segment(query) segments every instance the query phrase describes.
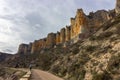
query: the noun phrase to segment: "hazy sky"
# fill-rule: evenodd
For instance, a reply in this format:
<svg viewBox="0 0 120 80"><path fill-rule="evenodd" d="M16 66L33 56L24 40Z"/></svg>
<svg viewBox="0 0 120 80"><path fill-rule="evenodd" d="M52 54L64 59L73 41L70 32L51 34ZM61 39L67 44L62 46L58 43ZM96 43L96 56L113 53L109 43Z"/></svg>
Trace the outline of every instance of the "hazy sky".
<svg viewBox="0 0 120 80"><path fill-rule="evenodd" d="M115 6L115 1L117 0L0 0L0 51L5 52L16 53L19 45L21 43L27 43L32 42L36 39L39 39L43 37L46 37L49 32L56 32L60 30L61 28L67 26L65 25L69 25L70 19L70 17L74 17L76 13L76 9L81 8L83 8L84 12L87 14L92 11L96 12L95 11L97 10L106 9L106 10L113 9Z"/></svg>

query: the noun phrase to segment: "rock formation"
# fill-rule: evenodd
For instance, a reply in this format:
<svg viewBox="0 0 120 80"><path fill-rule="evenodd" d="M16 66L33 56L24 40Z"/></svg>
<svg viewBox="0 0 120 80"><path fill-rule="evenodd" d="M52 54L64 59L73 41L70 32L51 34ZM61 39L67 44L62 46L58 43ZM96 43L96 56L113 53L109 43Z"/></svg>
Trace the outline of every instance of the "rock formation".
<svg viewBox="0 0 120 80"><path fill-rule="evenodd" d="M117 0L116 5L116 6L115 10L118 15L120 12L120 0Z"/></svg>
<svg viewBox="0 0 120 80"><path fill-rule="evenodd" d="M98 28L99 27L108 20L110 19L109 12L104 10L100 10L96 12L95 13L91 12L88 17L89 19L88 24L90 28Z"/></svg>
<svg viewBox="0 0 120 80"><path fill-rule="evenodd" d="M65 42L65 28L62 28L60 32L60 42L63 43Z"/></svg>
<svg viewBox="0 0 120 80"><path fill-rule="evenodd" d="M26 44L20 44L18 51L19 54L27 54L28 52L28 46L30 45Z"/></svg>
<svg viewBox="0 0 120 80"><path fill-rule="evenodd" d="M92 12L88 15L85 15L82 9L78 9L75 18L71 18L71 24L65 28L61 28L60 32L54 33L49 33L46 38L34 41L33 43L28 45L24 44L21 44L18 52L23 54L24 53L29 53L26 51L30 51L33 53L37 53L35 54L31 54L29 55L33 57L32 58L27 55L21 57L17 57L14 61L8 62L9 64L14 63L17 61L23 66L27 66L29 62L34 62L36 68L39 68L48 71L52 72L54 74L64 78L66 80L120 80L120 15L118 15L118 10L116 7L117 11L115 9L107 11L103 10L100 10L96 12ZM76 44L71 44L72 42ZM26 61L24 63L23 59L24 60ZM45 49L48 48L50 49Z"/></svg>
<svg viewBox="0 0 120 80"><path fill-rule="evenodd" d="M45 48L46 42L46 37L45 39L35 40L36 41L32 43L31 53L35 53L38 52L43 48Z"/></svg>
<svg viewBox="0 0 120 80"><path fill-rule="evenodd" d="M60 44L60 32L57 32L56 35L56 45Z"/></svg>
<svg viewBox="0 0 120 80"><path fill-rule="evenodd" d="M76 14L75 18L71 18L71 38L74 43L78 41L79 39L79 34L85 32L85 27L87 30L86 26L87 28L87 20L85 15L82 9L78 9Z"/></svg>
<svg viewBox="0 0 120 80"><path fill-rule="evenodd" d="M70 21L70 25L66 26L66 28L62 28L61 30L56 33L50 33L46 36L48 37L43 39L37 40L36 40L32 43L28 45L23 45L25 44L20 45L18 53L25 53L29 52L33 53L40 52L41 49L46 48L54 47L56 45L63 44L63 45L67 43L69 45L70 45L77 42L79 40L83 40L83 39L88 37L89 35L94 33L99 27L109 20L115 17L120 11L120 0L117 0L116 7L115 9L107 11L105 10L99 10L95 12L90 12L89 15L85 15L85 14L82 9L79 9L77 10L75 18L71 18Z"/></svg>
<svg viewBox="0 0 120 80"><path fill-rule="evenodd" d="M70 41L71 37L71 36L70 32L71 34L71 30L70 26L66 26L66 27L65 31L66 29L65 33L65 37L66 35L65 41Z"/></svg>
<svg viewBox="0 0 120 80"><path fill-rule="evenodd" d="M56 43L56 34L54 33L49 33L47 37L46 46L47 48L51 47L55 47L54 46Z"/></svg>

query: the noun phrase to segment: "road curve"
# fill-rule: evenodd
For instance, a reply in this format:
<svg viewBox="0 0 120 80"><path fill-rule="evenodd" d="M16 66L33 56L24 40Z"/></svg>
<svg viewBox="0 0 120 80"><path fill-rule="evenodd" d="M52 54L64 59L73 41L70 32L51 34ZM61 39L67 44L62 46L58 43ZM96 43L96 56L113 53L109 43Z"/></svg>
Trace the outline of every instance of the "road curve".
<svg viewBox="0 0 120 80"><path fill-rule="evenodd" d="M58 77L50 73L36 69L32 69L32 71L30 72L32 72L30 80L65 80L63 79Z"/></svg>

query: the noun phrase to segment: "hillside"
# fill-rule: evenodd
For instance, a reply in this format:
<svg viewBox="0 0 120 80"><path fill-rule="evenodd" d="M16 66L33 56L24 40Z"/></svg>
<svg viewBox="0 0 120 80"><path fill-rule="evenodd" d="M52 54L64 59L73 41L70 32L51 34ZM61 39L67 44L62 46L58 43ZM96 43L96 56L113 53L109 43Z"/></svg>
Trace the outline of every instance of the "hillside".
<svg viewBox="0 0 120 80"><path fill-rule="evenodd" d="M104 24L92 35L88 38L83 41L79 41L76 43L68 47L56 46L56 48L45 49L41 51L41 53L28 54L24 55L17 56L15 59L7 61L8 64L14 67L18 62L20 68L21 67L28 67L31 62L34 64L34 68L38 68L40 69L49 71L57 75L66 79L67 80L84 80L82 79L91 80L119 80L120 78L120 37L120 14L113 19L110 20Z"/></svg>
<svg viewBox="0 0 120 80"><path fill-rule="evenodd" d="M115 18L111 20L110 20L106 23L94 34L89 38L87 39L82 43L81 44L77 43L75 43L79 45L75 45L73 46L76 46L76 50L78 50L79 51L75 53L71 52L71 53L56 61L55 62L52 66L50 70L56 74L67 79L68 80L103 80L119 80L120 78L120 15Z"/></svg>
<svg viewBox="0 0 120 80"><path fill-rule="evenodd" d="M51 72L52 73L67 80L120 80L120 10L119 6L120 4L120 0L115 0L117 1L116 8L112 10L107 11L105 10L99 10L95 12L90 12L89 16L85 14L82 9L78 9L75 17L70 19L71 23L69 26L67 26L56 33L49 33L46 38L40 39L35 41L28 44L24 44L24 43L20 44L17 54L9 58L6 57L8 56L2 56L1 60L1 64L5 66L19 68L28 68L30 64L32 64L34 69L35 68Z"/></svg>
<svg viewBox="0 0 120 80"><path fill-rule="evenodd" d="M0 52L0 62L3 61L7 60L8 59L13 56L13 55L6 53Z"/></svg>

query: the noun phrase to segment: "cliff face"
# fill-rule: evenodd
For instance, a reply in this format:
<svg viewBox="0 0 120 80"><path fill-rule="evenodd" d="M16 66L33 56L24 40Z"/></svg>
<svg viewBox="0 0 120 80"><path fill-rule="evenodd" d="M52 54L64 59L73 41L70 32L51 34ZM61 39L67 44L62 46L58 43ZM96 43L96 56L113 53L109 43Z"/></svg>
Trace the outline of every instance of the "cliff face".
<svg viewBox="0 0 120 80"><path fill-rule="evenodd" d="M66 26L65 37L66 35L65 41L70 41L71 37L71 30L70 26Z"/></svg>
<svg viewBox="0 0 120 80"><path fill-rule="evenodd" d="M96 12L95 13L91 12L88 17L88 24L90 29L96 29L102 25L104 23L110 19L109 12L108 12L104 10L100 10Z"/></svg>
<svg viewBox="0 0 120 80"><path fill-rule="evenodd" d="M96 32L97 29L103 24L109 20L113 18L118 14L120 9L119 7L120 1L118 0L117 1L115 10L105 11L107 10L99 10L96 12L90 12L89 15L85 15L85 14L82 9L79 9L77 10L75 18L71 18L70 21L70 25L68 26L65 27L67 28L62 28L61 30L56 33L49 33L46 38L38 40L37 40L30 45L31 44L27 45L20 45L18 53L28 53L26 52L31 53L39 52L42 50L40 49L53 47L60 44L66 45L64 44L68 42L69 42L69 46L70 45L77 42L78 40L82 40L88 37L95 32Z"/></svg>
<svg viewBox="0 0 120 80"><path fill-rule="evenodd" d="M57 34L53 33L48 34L47 38L38 40L37 40L31 44L33 45L29 47L29 45L24 44L20 45L19 52L24 53L30 49L31 47L32 49L32 53L37 53L35 54L31 54L18 57L12 61L8 62L9 64L13 64L17 61L19 62L21 66L27 66L29 62L34 62L35 66L36 67L44 70L48 70L57 75L64 78L66 80L120 80L120 14L117 13L116 10L104 11L106 10L100 10L94 13L92 11L89 15L85 15L81 8L79 9L75 18L71 18L71 25L66 27L67 28L62 28L60 32L57 32ZM62 48L61 43L62 45L68 42L69 43L70 41L70 45ZM75 44L71 44L72 41ZM45 49L48 48L50 49Z"/></svg>
<svg viewBox="0 0 120 80"><path fill-rule="evenodd" d="M65 55L61 58L61 57L56 60L51 67L50 71L64 78L66 79L64 80L120 80L120 15L108 21L101 26L93 35L86 39L82 42L78 42L68 49L68 50L72 50L69 54Z"/></svg>
<svg viewBox="0 0 120 80"><path fill-rule="evenodd" d="M56 37L56 45L60 44L60 32L57 32Z"/></svg>
<svg viewBox="0 0 120 80"><path fill-rule="evenodd" d="M56 43L56 34L54 33L49 33L47 37L46 46L47 48L51 47L55 47L54 46Z"/></svg>
<svg viewBox="0 0 120 80"><path fill-rule="evenodd" d="M66 38L65 33L65 28L62 28L60 32L60 42L63 43L65 42L65 36Z"/></svg>
<svg viewBox="0 0 120 80"><path fill-rule="evenodd" d="M116 5L116 6L115 10L118 15L120 12L120 0L117 0Z"/></svg>
<svg viewBox="0 0 120 80"><path fill-rule="evenodd" d="M27 44L20 44L18 51L19 54L27 54L29 50L28 49L29 45Z"/></svg>
<svg viewBox="0 0 120 80"><path fill-rule="evenodd" d="M4 53L0 52L0 64L3 60L4 61L8 59L13 56L13 55L6 53Z"/></svg>
<svg viewBox="0 0 120 80"><path fill-rule="evenodd" d="M74 42L78 41L79 39L79 35L80 33L84 33L87 28L86 28L88 23L87 22L86 16L85 15L82 9L78 9L74 20L74 18L70 18L72 19L71 22L71 38L73 41Z"/></svg>
<svg viewBox="0 0 120 80"><path fill-rule="evenodd" d="M29 53L34 53L38 52L43 48L45 48L46 42L46 38L44 39L36 40L36 41L32 43L31 52Z"/></svg>

